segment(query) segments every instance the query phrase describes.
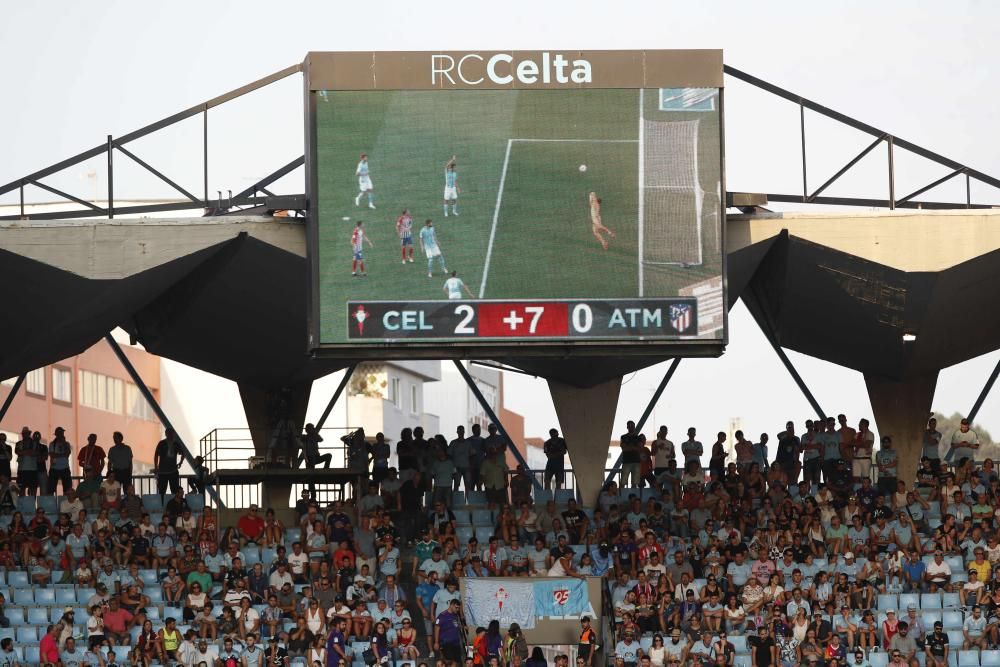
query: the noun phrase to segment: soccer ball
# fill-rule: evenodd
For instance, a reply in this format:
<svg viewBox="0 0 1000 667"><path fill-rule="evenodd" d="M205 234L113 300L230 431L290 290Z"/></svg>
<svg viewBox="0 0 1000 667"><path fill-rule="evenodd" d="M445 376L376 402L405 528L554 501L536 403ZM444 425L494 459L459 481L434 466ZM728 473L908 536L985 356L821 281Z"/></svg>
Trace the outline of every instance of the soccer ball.
<svg viewBox="0 0 1000 667"><path fill-rule="evenodd" d="M587 170L587 166L585 164L581 164L579 167L579 171L584 174Z"/></svg>

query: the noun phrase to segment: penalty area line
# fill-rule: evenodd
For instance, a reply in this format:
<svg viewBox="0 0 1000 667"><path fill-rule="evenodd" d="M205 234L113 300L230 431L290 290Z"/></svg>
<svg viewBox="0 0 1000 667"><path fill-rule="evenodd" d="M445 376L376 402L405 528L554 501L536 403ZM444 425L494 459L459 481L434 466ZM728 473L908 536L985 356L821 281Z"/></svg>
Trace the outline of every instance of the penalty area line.
<svg viewBox="0 0 1000 667"><path fill-rule="evenodd" d="M479 299L484 298L485 293L497 226L500 211L512 144L515 139L508 139L506 148L498 190L494 213L492 219L492 224L479 292Z"/></svg>

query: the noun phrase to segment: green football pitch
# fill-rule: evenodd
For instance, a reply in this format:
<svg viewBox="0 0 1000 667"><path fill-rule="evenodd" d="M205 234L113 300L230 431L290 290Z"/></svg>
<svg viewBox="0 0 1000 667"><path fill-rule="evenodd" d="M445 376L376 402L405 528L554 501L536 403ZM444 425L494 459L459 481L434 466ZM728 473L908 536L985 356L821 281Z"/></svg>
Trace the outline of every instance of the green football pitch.
<svg viewBox="0 0 1000 667"><path fill-rule="evenodd" d="M346 342L347 301L408 301L444 299L445 276L435 262L435 276L427 277L427 261L419 247L418 232L426 219L432 219L444 260L478 298L493 299L568 298L622 298L676 296L678 289L719 273L719 261L692 268L659 266L645 272L640 293L639 226L639 90L555 91L413 91L331 92L317 97L318 249L321 343ZM364 248L366 277L351 277L351 232L359 219L374 246ZM402 263L395 221L405 207L414 217L414 263ZM602 222L616 234L605 251L591 232L588 193L594 190L602 200ZM443 198L445 163L456 155L459 215L444 217ZM361 153L368 153L376 210L368 209L366 197L355 207L358 188L355 170ZM645 116L656 115L656 90L643 92ZM718 139L714 151L718 165Z"/></svg>

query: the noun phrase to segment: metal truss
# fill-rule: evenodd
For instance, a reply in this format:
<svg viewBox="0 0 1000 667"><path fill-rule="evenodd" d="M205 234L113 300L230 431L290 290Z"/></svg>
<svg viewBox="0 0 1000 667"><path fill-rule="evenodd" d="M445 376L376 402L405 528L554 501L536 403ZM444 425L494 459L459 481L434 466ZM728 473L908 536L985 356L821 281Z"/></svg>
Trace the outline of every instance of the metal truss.
<svg viewBox="0 0 1000 667"><path fill-rule="evenodd" d="M301 64L295 64L258 80L117 138L108 135L104 142L90 149L20 178L0 187L0 196L17 190L20 194L20 213L14 215L0 216L0 220L42 220L105 216L145 214L197 209L203 209L206 215L222 215L233 212L240 207L251 207L254 212L282 210L304 211L310 205L305 195L304 178L302 193L282 196L276 195L267 188L274 182L304 165L304 157L298 157L246 189L223 198L221 190L214 200L208 196L208 110L303 71ZM802 192L794 194L782 193L767 193L763 195L770 202L888 208L938 209L995 208L995 204L973 203L971 193L972 180L1000 189L1000 179L991 176L730 66L723 68L727 75L798 105L800 113L800 124ZM202 197L190 192L125 146L129 143L196 115L203 116ZM808 189L805 114L807 109L874 137L872 142L813 191ZM142 167L183 196L183 200L166 203L115 207L114 158L116 151ZM887 146L887 197L883 199L823 196L825 191L859 162L883 143ZM42 182L44 178L100 155L107 156L107 207L102 207ZM894 158L897 147L950 169L949 173L902 197L897 197ZM26 186L38 187L81 207L63 211L26 214L24 192ZM966 195L964 202L917 200L919 196L958 176L964 176ZM729 192L726 206L739 206L734 201L752 193Z"/></svg>

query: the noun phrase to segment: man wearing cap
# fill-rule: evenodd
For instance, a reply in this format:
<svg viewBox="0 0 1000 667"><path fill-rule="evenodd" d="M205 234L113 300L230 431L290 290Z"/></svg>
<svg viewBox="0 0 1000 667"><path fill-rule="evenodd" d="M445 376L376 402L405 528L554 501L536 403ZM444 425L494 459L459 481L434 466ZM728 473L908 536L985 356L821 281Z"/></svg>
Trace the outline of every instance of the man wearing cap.
<svg viewBox="0 0 1000 667"><path fill-rule="evenodd" d="M968 571L968 581L962 584L959 593L960 600L963 607L972 605L981 600L984 584L980 579L978 570L970 567Z"/></svg>
<svg viewBox="0 0 1000 667"><path fill-rule="evenodd" d="M901 620L905 621L908 627L909 634L916 643L918 648L922 650L924 648L926 635L926 627L923 622L921 617L918 613L918 607L914 604L907 605L907 615Z"/></svg>
<svg viewBox="0 0 1000 667"><path fill-rule="evenodd" d="M460 662L462 658L461 633L461 625L462 621L459 615L459 601L456 597L448 601L447 609L439 614L435 620L433 649L441 654L446 661Z"/></svg>
<svg viewBox="0 0 1000 667"><path fill-rule="evenodd" d="M933 632L927 635L925 646L925 653L927 657L926 663L927 667L947 667L949 654L949 637L943 630L943 625L941 621L935 621L933 628Z"/></svg>
<svg viewBox="0 0 1000 667"><path fill-rule="evenodd" d="M685 661L688 647L687 642L683 640L680 628L675 627L671 632L669 641L665 642L665 655L669 658L675 658L681 661Z"/></svg>
<svg viewBox="0 0 1000 667"><path fill-rule="evenodd" d="M981 606L975 605L972 609L972 614L966 617L962 628L964 640L963 643L963 650L968 650L974 647L982 649L987 648L986 643L986 631L987 620L982 614Z"/></svg>
<svg viewBox="0 0 1000 667"><path fill-rule="evenodd" d="M936 592L942 588L948 592L952 592L952 587L951 582L952 572L948 563L943 560L943 552L939 550L934 552L934 558L932 562L928 564L924 575L926 584L927 584L931 593Z"/></svg>
<svg viewBox="0 0 1000 667"><path fill-rule="evenodd" d="M288 665L288 653L286 649L279 644L279 638L276 636L271 636L264 657L264 664L270 666L278 666L282 667Z"/></svg>

